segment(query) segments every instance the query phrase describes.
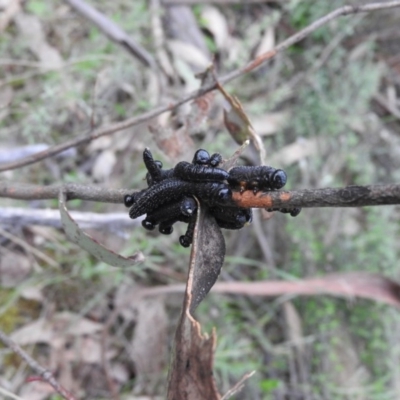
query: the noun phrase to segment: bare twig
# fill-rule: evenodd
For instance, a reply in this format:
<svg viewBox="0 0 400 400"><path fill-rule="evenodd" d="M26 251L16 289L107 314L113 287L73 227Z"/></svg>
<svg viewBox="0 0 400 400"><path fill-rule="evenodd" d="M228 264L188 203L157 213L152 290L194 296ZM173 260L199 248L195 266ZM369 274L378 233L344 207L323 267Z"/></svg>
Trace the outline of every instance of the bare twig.
<svg viewBox="0 0 400 400"><path fill-rule="evenodd" d="M293 191L258 192L255 196L252 191L246 191L242 193L234 192L233 199L236 204L242 207L251 208L284 208L303 207L307 208L314 207L357 207L383 205L396 204L400 204L400 185L394 184L390 185L350 186L339 188L308 189Z"/></svg>
<svg viewBox="0 0 400 400"><path fill-rule="evenodd" d="M36 248L32 246L26 241L8 232L1 227L0 228L0 235L12 241L16 244L20 246L26 251L29 253L31 253L38 258L45 262L52 267L57 269L59 268L59 264L50 257Z"/></svg>
<svg viewBox="0 0 400 400"><path fill-rule="evenodd" d="M396 119L400 120L400 110L389 102L386 99L382 94L378 93L376 93L373 97L373 98L380 106L384 108L393 115Z"/></svg>
<svg viewBox="0 0 400 400"><path fill-rule="evenodd" d="M130 36L116 24L100 12L90 5L81 0L63 0L67 3L80 14L93 23L111 39L125 48L147 66L156 69L156 63L152 55L140 45L134 41L132 37Z"/></svg>
<svg viewBox="0 0 400 400"><path fill-rule="evenodd" d="M252 376L254 375L256 371L253 371L246 373L232 388L227 391L221 399L222 400L226 400L233 396L235 394L236 394L241 391L244 386L245 382Z"/></svg>
<svg viewBox="0 0 400 400"><path fill-rule="evenodd" d="M23 227L31 225L48 226L61 229L62 227L59 210L49 209L31 209L15 207L0 207L0 219L3 226ZM139 220L135 220L127 219L127 213L110 213L104 214L88 212L84 212L70 211L70 214L74 221L83 229L106 229L114 231L117 230L131 229L140 225Z"/></svg>
<svg viewBox="0 0 400 400"><path fill-rule="evenodd" d="M76 398L68 391L63 387L60 384L54 377L52 373L38 364L38 363L13 341L0 329L0 340L3 344L9 348L15 353L19 355L37 374L52 386L57 393L61 395L64 399L69 400L76 400Z"/></svg>
<svg viewBox="0 0 400 400"><path fill-rule="evenodd" d="M255 4L263 3L267 3L267 1L268 0L162 0L163 5L185 5L208 4L218 4L222 5L233 4L244 4L242 5L254 3ZM274 3L278 3L282 1L280 0L275 0Z"/></svg>
<svg viewBox="0 0 400 400"><path fill-rule="evenodd" d="M97 186L89 186L78 184L55 185L43 186L3 181L0 181L0 197L13 198L23 200L33 200L58 199L59 193L61 188L65 189L67 196L67 200L78 199L90 201L96 201L110 203L123 203L123 197L128 194L132 194L133 190L125 189L108 189Z"/></svg>
<svg viewBox="0 0 400 400"><path fill-rule="evenodd" d="M233 200L238 206L249 208L285 208L302 207L306 208L317 207L357 207L396 204L400 204L400 184L390 184L386 185L352 186L340 188L302 189L304 190L260 192L256 194L249 190L242 193L238 192L233 192ZM42 186L17 183L0 182L0 197L24 200L45 199L57 199L62 185ZM130 194L134 191L127 189L107 189L98 187L73 184L64 185L68 200L77 199L92 201L115 203L122 203L124 194Z"/></svg>
<svg viewBox="0 0 400 400"><path fill-rule="evenodd" d="M169 111L216 88L216 82L205 85L197 90L166 106L162 106L145 113L139 116L133 117L120 122L96 129L88 134L84 134L62 144L56 145L45 151L40 152L33 156L30 156L16 162L4 164L0 166L0 172L18 168L34 163L59 153L69 148L84 144L98 138L139 124L147 121L167 111ZM299 42L311 33L317 29L338 17L363 12L367 12L400 7L400 0L394 1L382 2L356 6L347 6L341 7L314 22L307 27L283 41L273 49L259 56L244 66L218 79L219 83L225 84L259 67L275 57L278 53Z"/></svg>

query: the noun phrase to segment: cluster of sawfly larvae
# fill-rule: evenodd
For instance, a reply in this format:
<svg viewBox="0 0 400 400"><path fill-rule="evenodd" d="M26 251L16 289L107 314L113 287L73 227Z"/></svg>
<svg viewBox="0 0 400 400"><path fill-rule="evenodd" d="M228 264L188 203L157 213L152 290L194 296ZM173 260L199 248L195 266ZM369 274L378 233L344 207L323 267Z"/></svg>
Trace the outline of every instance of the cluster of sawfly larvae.
<svg viewBox="0 0 400 400"><path fill-rule="evenodd" d="M201 149L196 152L191 163L183 161L178 163L173 169L163 169L162 163L154 159L149 149L145 149L143 153L144 163L148 171L146 177L148 188L124 197L124 203L126 207L130 207L129 216L133 219L145 214L145 218L142 222L142 226L148 230L154 230L158 224L161 234L171 234L175 223L179 221L188 223L187 232L178 239L183 247L189 247L192 242L196 220L197 206L196 197L202 205L206 206L209 212L215 219L219 227L227 229L240 229L252 221L252 209L236 206L232 199L232 190L246 191L251 189L256 194L259 190L268 191L280 189L286 184L287 176L283 170L265 166L250 167L246 166L234 167L229 172L217 166L223 161L221 155L217 153L211 155L205 150ZM289 213L293 216L297 216L301 209L270 209L276 211Z"/></svg>

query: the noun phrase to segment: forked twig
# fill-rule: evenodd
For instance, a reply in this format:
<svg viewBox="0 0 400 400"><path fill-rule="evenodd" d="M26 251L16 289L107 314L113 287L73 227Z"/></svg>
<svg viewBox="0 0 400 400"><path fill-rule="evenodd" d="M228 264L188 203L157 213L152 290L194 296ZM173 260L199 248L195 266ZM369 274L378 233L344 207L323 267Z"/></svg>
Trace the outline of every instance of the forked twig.
<svg viewBox="0 0 400 400"><path fill-rule="evenodd" d="M12 340L0 329L0 340L3 344L9 348L15 353L19 355L43 380L49 383L54 389L58 393L66 400L78 400L68 391L56 380L51 372L41 366L19 346Z"/></svg>

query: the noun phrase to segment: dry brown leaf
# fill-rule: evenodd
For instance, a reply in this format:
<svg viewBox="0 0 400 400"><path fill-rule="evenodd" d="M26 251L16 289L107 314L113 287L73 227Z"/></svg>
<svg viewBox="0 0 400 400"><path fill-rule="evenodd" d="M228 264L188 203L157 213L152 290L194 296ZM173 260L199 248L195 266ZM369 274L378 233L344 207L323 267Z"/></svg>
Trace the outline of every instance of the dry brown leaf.
<svg viewBox="0 0 400 400"><path fill-rule="evenodd" d="M47 43L46 37L42 27L41 22L37 16L20 12L14 19L15 22L19 30L23 36L31 52L34 53L41 63L43 67L53 69L58 69L64 64L61 56L57 49Z"/></svg>
<svg viewBox="0 0 400 400"><path fill-rule="evenodd" d="M110 176L117 160L114 150L105 150L99 154L94 163L92 170L92 175L96 180L101 182L107 180Z"/></svg>
<svg viewBox="0 0 400 400"><path fill-rule="evenodd" d="M354 389L352 396L351 395L352 400L368 400L367 386L370 381L371 377L366 368L361 361L358 354L358 350L349 333L346 326L342 326L334 331L335 340L330 343L332 354L335 354L336 361L340 368L327 368L325 372L327 376L327 380L332 384L345 390L349 390Z"/></svg>
<svg viewBox="0 0 400 400"><path fill-rule="evenodd" d="M202 334L200 325L190 314L188 310L184 310L176 332L174 357L171 366L168 385L168 400L219 400L220 396L218 393L213 375L213 357L215 349L216 339L215 330L210 337L206 334Z"/></svg>
<svg viewBox="0 0 400 400"><path fill-rule="evenodd" d="M326 146L322 141L315 138L306 139L304 138L300 138L295 142L291 144L286 146L279 151L270 156L269 160L271 165L276 165L274 164L285 166L290 165L303 159L307 157L322 153L323 153Z"/></svg>
<svg viewBox="0 0 400 400"><path fill-rule="evenodd" d="M258 45L255 53L255 57L257 57L271 50L275 47L275 29L272 27L270 27L265 30L263 35Z"/></svg>
<svg viewBox="0 0 400 400"><path fill-rule="evenodd" d="M143 298L136 302L135 306L137 313L135 329L131 344L131 353L133 361L135 365L136 377L134 393L140 393L153 392L150 388L154 388L163 384L165 377L163 372L168 360L167 350L168 326L168 318L163 300L160 297L143 299Z"/></svg>
<svg viewBox="0 0 400 400"><path fill-rule="evenodd" d="M100 331L103 329L103 325L92 321L86 318L82 318L80 315L65 311L55 314L49 319L39 319L28 324L15 331L11 336L14 341L20 345L24 345L40 343L45 343L57 346L57 340L59 340L66 335L77 336L86 335L90 335Z"/></svg>
<svg viewBox="0 0 400 400"><path fill-rule="evenodd" d="M142 253L138 252L129 257L124 257L103 246L90 236L81 230L69 213L66 206L67 199L64 191L60 189L59 198L59 208L61 216L61 220L64 231L69 239L81 247L100 260L110 265L115 266L126 267L131 266L143 261L144 257Z"/></svg>
<svg viewBox="0 0 400 400"><path fill-rule="evenodd" d="M158 147L169 157L172 162L179 160L185 155L193 152L194 144L186 129L183 127L174 131L170 128L163 128L156 124L149 126L149 131L151 132L154 139Z"/></svg>
<svg viewBox="0 0 400 400"><path fill-rule="evenodd" d="M260 137L254 129L240 102L236 96L232 96L219 84L217 84L219 90L223 95L226 101L224 105L224 122L226 127L234 140L241 146L248 138L252 141L260 156L261 164L265 164L266 152L264 145Z"/></svg>
<svg viewBox="0 0 400 400"><path fill-rule="evenodd" d="M201 14L201 19L205 28L213 35L215 43L217 47L220 51L226 49L228 45L229 41L229 30L227 21L225 17L219 9L213 6L207 5L202 7Z"/></svg>
<svg viewBox="0 0 400 400"><path fill-rule="evenodd" d="M290 118L290 114L287 112L275 112L273 113L268 113L261 115L256 116L252 118L252 124L256 132L261 136L268 136L273 135L283 129L283 128Z"/></svg>
<svg viewBox="0 0 400 400"><path fill-rule="evenodd" d="M0 17L0 33L4 31L8 26L10 22L14 17L21 9L21 1L19 0L4 0L1 2Z"/></svg>
<svg viewBox="0 0 400 400"><path fill-rule="evenodd" d="M167 399L182 400L216 400L220 398L212 372L216 338L215 331L209 336L201 333L201 326L191 315L197 306L204 298L215 282L221 269L225 253L225 243L221 232L213 217L208 214L206 207L199 206L192 247L190 267L181 316L176 333L174 345L173 358L170 368Z"/></svg>
<svg viewBox="0 0 400 400"><path fill-rule="evenodd" d="M1 249L0 252L0 287L6 287L10 288L16 286L25 280L29 275L32 269L32 266L30 261L25 255L18 253Z"/></svg>
<svg viewBox="0 0 400 400"><path fill-rule="evenodd" d="M27 400L43 400L48 399L50 395L54 394L54 389L51 385L46 382L35 381L33 382L29 382L24 384L19 394L22 399Z"/></svg>
<svg viewBox="0 0 400 400"><path fill-rule="evenodd" d="M21 346L32 344L40 343L44 343L49 344L53 336L53 332L50 323L44 319L40 319L27 324L12 333L11 339Z"/></svg>
<svg viewBox="0 0 400 400"><path fill-rule="evenodd" d="M12 87L13 86L7 85L0 88L0 111L10 105L14 97L14 91ZM1 113L0 115L0 121L1 119Z"/></svg>
<svg viewBox="0 0 400 400"><path fill-rule="evenodd" d="M95 364L102 365L102 347L101 342L99 337L89 336L85 335L75 339L68 349L64 349L62 356L64 359L70 362L79 363ZM109 360L115 357L117 353L115 349L108 349L105 355L105 359Z"/></svg>
<svg viewBox="0 0 400 400"><path fill-rule="evenodd" d="M192 67L192 72L196 72L196 73L205 69L210 65L211 61L209 57L205 55L202 51L195 46L195 45L178 40L168 40L167 42L168 46L174 57L175 65L177 59L178 59Z"/></svg>
<svg viewBox="0 0 400 400"><path fill-rule="evenodd" d="M165 19L169 35L172 39L190 44L196 48L209 59L209 53L203 33L198 25L196 17L191 7L184 5L171 5L166 8Z"/></svg>
<svg viewBox="0 0 400 400"><path fill-rule="evenodd" d="M299 314L291 301L286 301L283 305L283 315L286 323L288 340L295 346L298 351L302 354L304 353L303 336L302 322Z"/></svg>

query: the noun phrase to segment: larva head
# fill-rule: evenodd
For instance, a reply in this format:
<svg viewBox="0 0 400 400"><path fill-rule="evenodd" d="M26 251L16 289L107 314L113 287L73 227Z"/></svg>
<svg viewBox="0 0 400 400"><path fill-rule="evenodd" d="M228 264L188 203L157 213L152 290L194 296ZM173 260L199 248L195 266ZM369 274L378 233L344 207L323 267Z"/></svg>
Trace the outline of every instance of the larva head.
<svg viewBox="0 0 400 400"><path fill-rule="evenodd" d="M287 177L286 173L282 170L281 169L278 169L272 174L271 179L271 187L274 189L280 189L285 186L285 185L287 181Z"/></svg>
<svg viewBox="0 0 400 400"><path fill-rule="evenodd" d="M212 154L208 162L211 167L217 167L222 161L222 157L219 153L216 153Z"/></svg>
<svg viewBox="0 0 400 400"><path fill-rule="evenodd" d="M173 231L173 227L170 225L164 225L160 224L159 228L159 232L166 235L170 235Z"/></svg>
<svg viewBox="0 0 400 400"><path fill-rule="evenodd" d="M209 153L205 150L204 149L200 149L195 152L192 162L193 164L204 165L208 164L210 157Z"/></svg>
<svg viewBox="0 0 400 400"><path fill-rule="evenodd" d="M188 236L183 235L181 237L180 235L179 241L181 245L181 246L186 247L186 248L190 246L191 242L190 238L186 237Z"/></svg>
<svg viewBox="0 0 400 400"><path fill-rule="evenodd" d="M195 212L197 209L197 204L195 200L193 198L189 197L185 197L182 201L180 206L180 210L183 215L188 216L192 216Z"/></svg>
<svg viewBox="0 0 400 400"><path fill-rule="evenodd" d="M145 219L145 220L142 221L142 226L147 230L154 230L155 226L156 225L152 222Z"/></svg>
<svg viewBox="0 0 400 400"><path fill-rule="evenodd" d="M135 202L134 196L132 195L125 195L124 198L124 205L127 207L131 207Z"/></svg>
<svg viewBox="0 0 400 400"><path fill-rule="evenodd" d="M228 188L222 188L218 190L217 195L217 200L223 202L224 202L232 198L232 191Z"/></svg>

